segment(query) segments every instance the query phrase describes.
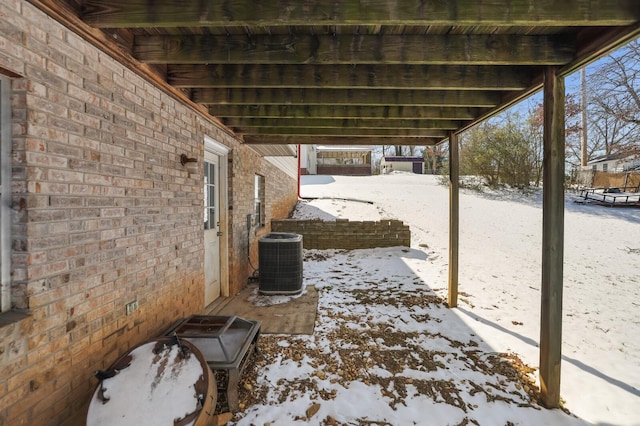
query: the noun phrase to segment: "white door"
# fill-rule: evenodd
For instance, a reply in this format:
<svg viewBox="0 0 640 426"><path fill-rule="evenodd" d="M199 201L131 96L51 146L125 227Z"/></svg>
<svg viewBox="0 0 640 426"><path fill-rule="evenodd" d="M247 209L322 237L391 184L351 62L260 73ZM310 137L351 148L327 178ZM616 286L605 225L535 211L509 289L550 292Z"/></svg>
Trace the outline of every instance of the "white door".
<svg viewBox="0 0 640 426"><path fill-rule="evenodd" d="M204 177L204 250L205 306L211 303L220 296L221 286L220 269L220 178L219 157L211 152L205 150Z"/></svg>

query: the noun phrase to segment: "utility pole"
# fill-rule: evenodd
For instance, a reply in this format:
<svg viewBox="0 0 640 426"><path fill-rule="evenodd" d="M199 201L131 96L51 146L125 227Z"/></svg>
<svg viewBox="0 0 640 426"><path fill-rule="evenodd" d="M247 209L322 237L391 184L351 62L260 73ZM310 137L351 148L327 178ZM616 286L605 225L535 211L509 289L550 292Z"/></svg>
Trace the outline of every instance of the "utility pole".
<svg viewBox="0 0 640 426"><path fill-rule="evenodd" d="M583 67L581 71L581 117L582 121L581 138L581 166L587 166L588 157L587 148L588 139L587 128L587 97L586 74L586 67Z"/></svg>

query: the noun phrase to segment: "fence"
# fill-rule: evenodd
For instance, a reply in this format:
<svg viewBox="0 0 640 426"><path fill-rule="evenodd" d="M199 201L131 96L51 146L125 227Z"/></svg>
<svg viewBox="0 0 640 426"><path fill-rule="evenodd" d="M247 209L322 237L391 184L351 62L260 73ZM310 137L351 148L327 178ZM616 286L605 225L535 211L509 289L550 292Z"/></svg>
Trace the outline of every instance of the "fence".
<svg viewBox="0 0 640 426"><path fill-rule="evenodd" d="M640 192L640 173L636 172L618 173L611 173L600 171L583 170L578 172L578 183L586 187L601 188L619 188L624 191L631 192Z"/></svg>

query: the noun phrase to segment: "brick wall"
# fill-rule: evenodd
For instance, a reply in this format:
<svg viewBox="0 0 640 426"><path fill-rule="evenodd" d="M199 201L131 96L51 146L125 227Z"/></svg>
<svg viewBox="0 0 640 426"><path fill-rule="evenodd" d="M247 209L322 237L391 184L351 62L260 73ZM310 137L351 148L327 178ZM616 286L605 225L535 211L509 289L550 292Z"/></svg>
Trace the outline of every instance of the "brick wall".
<svg viewBox="0 0 640 426"><path fill-rule="evenodd" d="M232 173L231 177L233 190L229 195L231 208L230 213L233 225L233 239L230 249L230 281L230 288L231 294L235 294L246 285L247 278L253 271L253 267L257 267L258 255L258 238L271 231L270 224L272 219L288 217L297 203L297 182L278 170L274 165L255 156L249 155L252 151L243 146L235 150L231 159L232 167ZM265 214L265 226L247 230L246 215L254 212L254 179L256 174L264 177L266 209ZM251 253L250 262L248 257Z"/></svg>
<svg viewBox="0 0 640 426"><path fill-rule="evenodd" d="M29 316L22 320L13 313L0 315L0 425L82 424L88 400L97 384L91 372L105 368L136 344L156 336L178 318L203 311L203 289L202 170L205 134L231 148L229 171L229 263L231 295L244 286L250 269L246 257L246 214L253 211L253 176L257 170L266 177L267 218L286 217L296 202L296 181L254 153L207 118L106 55L23 0L0 1L0 71L15 77L12 82L13 196L12 302ZM191 175L178 162L181 153L198 159L200 170ZM139 310L127 316L124 305L138 299Z"/></svg>
<svg viewBox="0 0 640 426"><path fill-rule="evenodd" d="M283 220L271 220L271 231L276 232L289 232L303 235L303 248L308 249L362 249L379 247L410 246L410 230L408 225L404 225L402 221L396 220L368 221L350 221L346 219L339 219L335 221L283 219Z"/></svg>
<svg viewBox="0 0 640 426"><path fill-rule="evenodd" d="M340 175L363 176L367 176L372 174L372 169L371 165L317 165L317 175Z"/></svg>

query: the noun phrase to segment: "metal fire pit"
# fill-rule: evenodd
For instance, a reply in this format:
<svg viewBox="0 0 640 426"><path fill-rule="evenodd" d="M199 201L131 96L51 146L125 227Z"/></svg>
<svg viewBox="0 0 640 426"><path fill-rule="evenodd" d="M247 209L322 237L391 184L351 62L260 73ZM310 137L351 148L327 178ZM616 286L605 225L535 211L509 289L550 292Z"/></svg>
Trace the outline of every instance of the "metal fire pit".
<svg viewBox="0 0 640 426"><path fill-rule="evenodd" d="M226 395L227 404L230 411L238 411L238 385L239 379L250 357L252 352L258 352L257 344L259 336L261 321L248 320L235 316L217 316L195 315L180 320L169 328L163 335L168 336L177 335L179 339L184 339L195 345L203 355L209 367L216 376L219 396Z"/></svg>

